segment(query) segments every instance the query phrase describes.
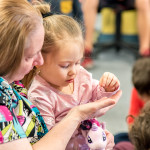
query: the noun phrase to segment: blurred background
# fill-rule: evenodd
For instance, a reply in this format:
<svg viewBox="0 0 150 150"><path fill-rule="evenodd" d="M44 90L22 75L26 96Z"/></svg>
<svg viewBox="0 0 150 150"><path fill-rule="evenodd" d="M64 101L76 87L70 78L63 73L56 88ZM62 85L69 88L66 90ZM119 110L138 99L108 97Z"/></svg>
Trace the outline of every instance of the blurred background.
<svg viewBox="0 0 150 150"><path fill-rule="evenodd" d="M120 81L121 86L120 87L123 93L121 98L117 104L117 105L107 112L104 116L99 118L100 119L97 120L106 122L106 126L108 130L114 134L116 134L122 132L127 132L128 130L128 126L126 122L126 117L128 114L130 102L131 92L132 88L131 73L133 64L136 59L136 57L135 53L131 52L131 50L124 47L121 47L119 51L116 50L116 47L111 46L109 47L93 56L94 64L94 66L90 69L87 70L93 74L93 78L95 78L99 80L101 75L105 72L111 72L115 74L118 78ZM95 41L95 36L97 36L97 32L99 34L102 28L102 17L100 13L97 16L95 25L94 30L94 39ZM103 41L107 43L107 38L106 41Z"/></svg>

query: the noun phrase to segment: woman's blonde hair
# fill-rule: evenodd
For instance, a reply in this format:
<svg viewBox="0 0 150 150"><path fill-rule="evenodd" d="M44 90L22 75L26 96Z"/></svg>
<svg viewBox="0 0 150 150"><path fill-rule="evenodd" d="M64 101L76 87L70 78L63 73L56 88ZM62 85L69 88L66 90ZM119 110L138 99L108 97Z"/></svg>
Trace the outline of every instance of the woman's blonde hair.
<svg viewBox="0 0 150 150"><path fill-rule="evenodd" d="M41 14L37 12L35 8L26 0L1 0L0 3L0 37L1 35L0 42L0 76L4 76L10 74L12 75L18 69L21 62L24 51L27 47L27 43L31 41L28 40L29 33L30 34L36 30L39 23L43 24L42 23L42 19Z"/></svg>
<svg viewBox="0 0 150 150"><path fill-rule="evenodd" d="M58 50L59 48L59 41L61 41L65 40L64 42L68 42L67 40L72 39L76 39L81 41L81 42L85 41L83 39L83 35L81 27L82 27L77 21L70 17L65 15L59 14L53 14L49 16L43 18L43 23L45 31L45 35L44 42L42 50L43 55L50 52L54 52ZM50 12L50 5L45 3L41 3L36 1L33 2L34 7L44 15ZM29 86L33 77L36 73L36 69L34 69L27 75L25 77L23 81L24 85L28 88Z"/></svg>

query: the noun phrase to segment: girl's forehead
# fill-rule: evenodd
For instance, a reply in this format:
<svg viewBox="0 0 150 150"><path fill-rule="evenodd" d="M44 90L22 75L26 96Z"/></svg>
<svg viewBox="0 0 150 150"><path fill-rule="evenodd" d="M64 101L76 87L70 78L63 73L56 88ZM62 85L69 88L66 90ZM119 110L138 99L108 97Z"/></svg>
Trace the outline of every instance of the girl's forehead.
<svg viewBox="0 0 150 150"><path fill-rule="evenodd" d="M68 42L63 42L60 44L58 52L63 52L61 51L66 52L75 52L73 53L78 52L83 52L84 50L84 43L83 43L76 41L66 41Z"/></svg>
<svg viewBox="0 0 150 150"><path fill-rule="evenodd" d="M62 60L68 60L68 61L80 59L83 57L84 49L84 47L82 45L75 42L69 42L65 43L63 45L63 43L60 45L58 51L57 49L54 57L57 57L57 59Z"/></svg>
<svg viewBox="0 0 150 150"><path fill-rule="evenodd" d="M80 38L69 38L71 39L67 38L66 39L60 40L57 45L59 48L66 47L70 47L75 46L82 47L80 48L84 47L84 40Z"/></svg>

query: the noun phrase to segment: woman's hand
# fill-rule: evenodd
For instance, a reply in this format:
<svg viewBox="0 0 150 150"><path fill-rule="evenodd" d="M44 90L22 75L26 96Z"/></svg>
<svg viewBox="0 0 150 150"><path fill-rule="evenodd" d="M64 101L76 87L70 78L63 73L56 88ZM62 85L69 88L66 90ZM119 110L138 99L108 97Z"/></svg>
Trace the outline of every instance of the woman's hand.
<svg viewBox="0 0 150 150"><path fill-rule="evenodd" d="M100 79L100 83L99 83L101 87L103 87L104 88L106 92L112 92L116 90L117 90L120 85L120 83L118 79L114 74L109 72L105 72Z"/></svg>
<svg viewBox="0 0 150 150"><path fill-rule="evenodd" d="M108 98L103 98L94 102L89 103L77 106L73 108L70 112L70 113L74 113L75 117L79 119L79 121L80 121L93 118L102 116L103 115L117 103L122 94L122 92L120 89L117 93L112 96Z"/></svg>
<svg viewBox="0 0 150 150"><path fill-rule="evenodd" d="M114 136L107 130L105 130L106 135L107 139L107 144L105 150L112 150L115 144L114 141Z"/></svg>

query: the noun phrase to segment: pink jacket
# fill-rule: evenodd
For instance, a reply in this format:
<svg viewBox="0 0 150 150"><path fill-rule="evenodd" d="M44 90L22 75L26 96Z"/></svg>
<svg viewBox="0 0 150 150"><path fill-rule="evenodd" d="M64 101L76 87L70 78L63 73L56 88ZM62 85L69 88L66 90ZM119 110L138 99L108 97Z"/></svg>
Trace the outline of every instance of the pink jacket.
<svg viewBox="0 0 150 150"><path fill-rule="evenodd" d="M76 77L74 81L74 91L72 95L65 94L59 91L54 88L42 78L38 75L35 77L28 92L28 98L39 110L44 119L45 122L49 130L57 123L67 114L69 110L75 106L82 104L86 104L86 103L100 99L103 97L109 97L114 94L117 90L114 92L105 92L104 88L100 87L99 85L99 81L92 78L92 74L88 72L82 67L81 68L79 73ZM84 147L85 141L81 134L80 135L80 131L76 131L69 143L67 150L72 149L75 147L72 145L76 145L79 149L82 149L78 147Z"/></svg>

